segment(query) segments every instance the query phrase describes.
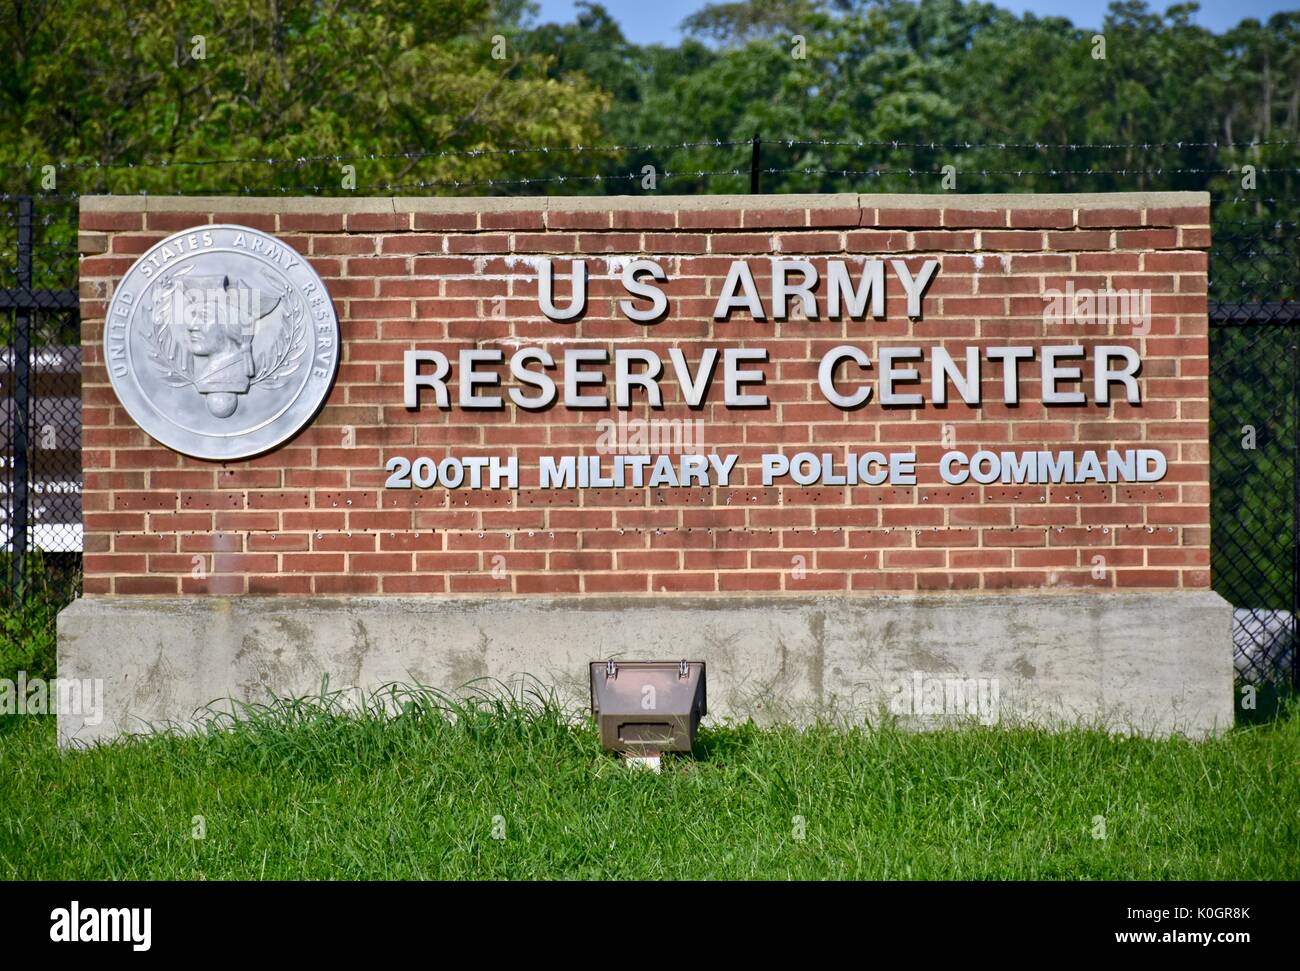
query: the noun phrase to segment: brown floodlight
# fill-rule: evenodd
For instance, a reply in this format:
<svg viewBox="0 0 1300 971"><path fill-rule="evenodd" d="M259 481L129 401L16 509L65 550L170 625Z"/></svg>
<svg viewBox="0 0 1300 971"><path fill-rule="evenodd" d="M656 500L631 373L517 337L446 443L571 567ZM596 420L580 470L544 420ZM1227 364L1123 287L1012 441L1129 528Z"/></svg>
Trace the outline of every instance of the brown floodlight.
<svg viewBox="0 0 1300 971"><path fill-rule="evenodd" d="M655 756L664 751L691 751L700 719L707 714L705 664L699 661L619 661L609 660L590 663L592 711L599 725L602 748L635 756Z"/></svg>

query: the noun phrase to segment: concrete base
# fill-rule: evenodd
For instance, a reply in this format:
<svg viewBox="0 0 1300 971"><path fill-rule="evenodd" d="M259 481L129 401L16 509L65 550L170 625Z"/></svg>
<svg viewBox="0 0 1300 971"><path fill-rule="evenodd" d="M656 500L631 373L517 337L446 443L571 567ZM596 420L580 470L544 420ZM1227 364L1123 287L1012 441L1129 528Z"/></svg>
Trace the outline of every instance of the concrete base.
<svg viewBox="0 0 1300 971"><path fill-rule="evenodd" d="M327 675L331 687L374 688L393 681L417 682L452 691L476 679L536 676L574 708L587 705L587 662L608 657L705 660L710 717L805 722L817 716L874 721L891 712L921 728L964 720L1098 726L1115 731L1202 736L1233 725L1231 607L1211 592L1035 594L1017 595L625 599L558 598L476 599L398 598L82 598L58 616L60 678L103 679L103 718L60 714L59 739L66 747L164 725L193 726L199 709L223 698L251 701L315 694Z"/></svg>

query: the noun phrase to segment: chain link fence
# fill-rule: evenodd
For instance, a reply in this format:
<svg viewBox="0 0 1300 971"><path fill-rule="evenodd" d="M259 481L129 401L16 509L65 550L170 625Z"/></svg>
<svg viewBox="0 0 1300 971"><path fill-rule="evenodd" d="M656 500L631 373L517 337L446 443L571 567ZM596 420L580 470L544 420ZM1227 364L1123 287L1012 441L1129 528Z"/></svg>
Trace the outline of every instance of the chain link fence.
<svg viewBox="0 0 1300 971"><path fill-rule="evenodd" d="M81 464L81 366L75 202L34 202L30 197L6 197L0 200L0 415L0 535L3 539L3 574L0 578L0 603L22 601L34 572L63 577L62 588L79 572L82 545Z"/></svg>
<svg viewBox="0 0 1300 971"><path fill-rule="evenodd" d="M1266 693L1262 707L1270 709L1282 690L1300 688L1295 642L1297 612L1300 608L1300 363L1300 223L1276 219L1220 223L1215 228L1210 268L1211 460L1212 584L1234 607L1234 664L1240 681Z"/></svg>
<svg viewBox="0 0 1300 971"><path fill-rule="evenodd" d="M1214 589L1234 605L1235 666L1240 681L1269 693L1300 686L1295 645L1296 619L1300 604L1300 299L1300 229L1296 222L1257 219L1216 223L1210 265L1212 568ZM4 572L0 579L0 601L20 599L34 564L68 573L79 569L82 545L80 351L76 199L0 197L0 405L0 457L3 461L0 514Z"/></svg>

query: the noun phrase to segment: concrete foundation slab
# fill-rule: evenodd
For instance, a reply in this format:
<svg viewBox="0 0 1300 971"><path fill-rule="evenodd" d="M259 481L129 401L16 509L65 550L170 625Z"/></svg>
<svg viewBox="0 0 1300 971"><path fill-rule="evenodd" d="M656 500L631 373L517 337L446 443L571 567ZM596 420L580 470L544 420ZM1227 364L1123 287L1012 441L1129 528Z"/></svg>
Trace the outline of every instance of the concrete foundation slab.
<svg viewBox="0 0 1300 971"><path fill-rule="evenodd" d="M484 677L510 682L529 675L554 688L563 702L576 708L587 704L587 662L607 657L704 660L708 666L710 718L805 723L817 717L875 721L891 714L922 728L974 719L989 723L1026 722L1054 727L1080 723L1125 732L1203 736L1233 725L1231 607L1210 592L1046 594L781 598L602 599L598 598L194 598L92 597L79 599L59 614L59 678L103 680L103 712L59 715L59 744L79 746L167 724L186 728L201 722L204 707L223 698L249 702L317 693L325 676L331 687L373 689L392 682L417 682L452 692Z"/></svg>

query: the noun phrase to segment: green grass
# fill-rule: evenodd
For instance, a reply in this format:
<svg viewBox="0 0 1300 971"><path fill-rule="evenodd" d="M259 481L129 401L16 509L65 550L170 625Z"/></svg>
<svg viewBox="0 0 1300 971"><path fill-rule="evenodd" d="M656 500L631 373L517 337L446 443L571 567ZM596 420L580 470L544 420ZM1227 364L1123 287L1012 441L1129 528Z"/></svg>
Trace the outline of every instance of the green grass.
<svg viewBox="0 0 1300 971"><path fill-rule="evenodd" d="M555 705L482 700L447 710L435 696L411 693L403 714L385 719L376 708L347 715L326 699L249 710L249 721L199 736L160 736L68 753L55 750L52 718L10 717L0 724L0 877L45 879L444 878L1078 878L1090 879L1295 878L1300 875L1300 717L1293 716L1208 741L1121 739L1086 730L1057 734L976 726L922 735L887 726L874 730L719 728L702 731L694 754L666 759L662 776L630 769L601 751L591 723L572 725ZM206 837L192 838L193 817L205 817ZM1106 839L1093 839L1095 816L1106 819ZM493 839L494 816L504 819L504 839ZM805 839L795 838L796 815L806 819Z"/></svg>
<svg viewBox="0 0 1300 971"><path fill-rule="evenodd" d="M45 554L36 550L27 555L23 596L13 598L11 586L12 559L10 554L0 551L0 678L16 680L20 671L29 679L50 679L56 675L56 618L59 611L74 599L80 586L80 554Z"/></svg>

